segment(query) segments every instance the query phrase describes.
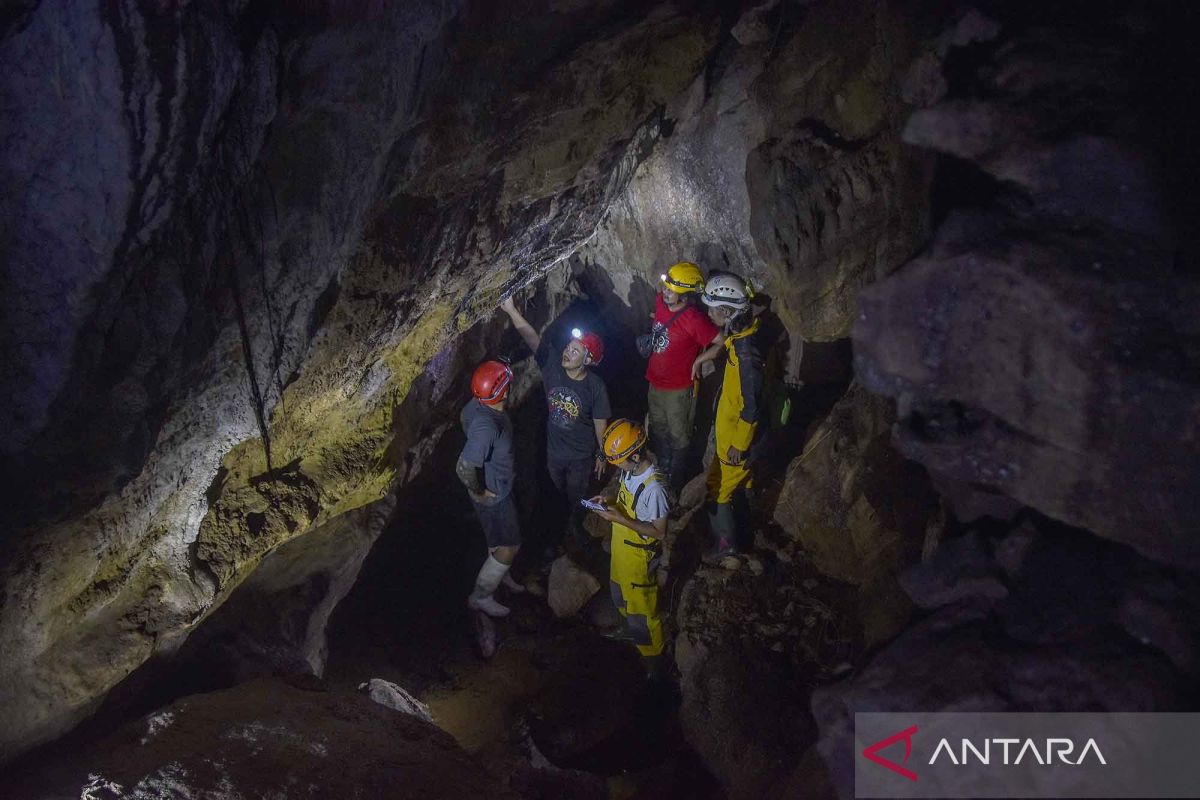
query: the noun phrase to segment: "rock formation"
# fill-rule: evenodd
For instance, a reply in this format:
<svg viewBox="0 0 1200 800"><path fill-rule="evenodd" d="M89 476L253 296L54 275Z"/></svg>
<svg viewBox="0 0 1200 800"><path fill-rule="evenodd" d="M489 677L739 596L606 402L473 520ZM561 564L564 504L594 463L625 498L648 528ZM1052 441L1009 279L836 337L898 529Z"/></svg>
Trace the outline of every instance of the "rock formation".
<svg viewBox="0 0 1200 800"><path fill-rule="evenodd" d="M229 683L275 673L322 675L328 622L381 531L423 509L452 446L470 367L513 337L492 313L501 297L517 292L539 326L584 300L605 325L616 363L643 327L660 271L684 258L749 275L780 324L777 355L801 417L773 441L771 478L757 486L755 552L735 570L694 569L703 523L697 482L669 543L669 594L683 737L731 797L848 789L844 747L852 714L900 697L897 707L1173 709L1196 676L1200 495L1200 301L1194 228L1183 201L1197 177L1177 122L1190 116L1180 12L1119 1L1106 10L855 0L707 2L418 0L406 3L275 2L89 3L13 3L0 14L0 128L3 132L0 473L8 500L0 542L0 764L61 735L97 708L117 685L136 695L140 667L215 666ZM269 699L297 703L336 727L349 714L433 771L458 768L461 755L432 727L369 703L257 682L222 696L178 702L172 715L211 704L213 726L270 717ZM524 732L541 758L587 761L628 722L629 703L595 692L602 732L579 725L564 701ZM178 778L131 757L97 779L129 786ZM495 787L464 765L464 786L424 788L479 795ZM518 362L514 400L532 391L536 373ZM465 525L470 508L447 492L450 523ZM307 735L272 739L280 754L310 746ZM626 360L618 377L634 386L642 363Z"/></svg>

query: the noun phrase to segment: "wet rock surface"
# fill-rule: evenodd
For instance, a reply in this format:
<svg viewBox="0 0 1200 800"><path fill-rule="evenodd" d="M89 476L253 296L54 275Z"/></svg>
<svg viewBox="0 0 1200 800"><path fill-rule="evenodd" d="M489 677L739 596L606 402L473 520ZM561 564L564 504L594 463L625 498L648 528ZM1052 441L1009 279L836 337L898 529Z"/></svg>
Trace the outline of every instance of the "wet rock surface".
<svg viewBox="0 0 1200 800"><path fill-rule="evenodd" d="M126 726L77 753L6 786L6 797L23 798L58 796L109 798L147 798L180 797L237 799L269 796L283 798L352 797L404 798L521 797L489 774L443 731L413 715L386 708L362 694L297 688L277 681L259 680L222 692L188 697Z"/></svg>
<svg viewBox="0 0 1200 800"><path fill-rule="evenodd" d="M1200 566L1200 551L1189 532L1198 511L1200 460L1196 302L1200 286L1178 258L1167 176L1161 158L1162 110L1146 110L1145 73L1134 67L1144 29L1125 16L1115 27L1085 25L1067 32L1020 20L1006 22L1014 30L987 45L977 45L970 70L954 72L958 85L937 103L911 116L904 140L954 157L961 176L977 175L973 206L950 214L929 251L894 276L862 292L854 334L857 374L868 390L897 398L902 412L895 441L901 453L925 465L943 485L975 486L1131 546L1162 561Z"/></svg>
<svg viewBox="0 0 1200 800"><path fill-rule="evenodd" d="M1194 575L1160 566L1118 545L1043 518L1023 518L1012 529L989 534L976 529L946 542L928 562L913 567L900 578L915 603L932 612L903 632L851 678L815 690L811 707L821 734L817 746L841 797L853 796L853 713L868 711L938 710L951 711L1165 711L1188 707L1195 702L1192 654L1197 630L1189 615L1200 597ZM1156 603L1157 614L1142 608L1139 627L1126 628L1130 604L1137 608L1151 584L1172 601Z"/></svg>
<svg viewBox="0 0 1200 800"><path fill-rule="evenodd" d="M848 335L858 289L897 268L918 250L927 234L929 160L899 140L908 107L899 96L899 76L915 52L914 22L885 4L846 2L804 4L767 2L747 9L731 30L733 41L718 52L710 67L665 109L672 129L637 170L579 256L604 268L633 303L646 304L636 289L685 256L709 267L738 269L772 294L792 341L788 371L794 376L800 368L800 339L828 341Z"/></svg>
<svg viewBox="0 0 1200 800"><path fill-rule="evenodd" d="M12 711L0 748L4 758L66 729L151 654L169 652L277 546L346 512L379 500L408 478L412 446L454 415L424 415L445 387L462 396L456 336L494 308L502 288L534 279L585 238L654 133L638 134L660 106L693 80L715 40L717 19L623 2L509 16L491 4L428 3L384 8L309 9L276 21L266 7L133 9L107 16L39 6L4 39L5 89L15 113L4 121L23 146L5 154L12 185L51 188L8 196L15 246L6 252L6 296L23 303L22 315L5 314L4 363L19 402L5 428L5 481L22 500L6 533L0 635L4 651L4 705ZM92 84L71 85L78 116L53 122L37 80L55 70L60 49L94 53L101 63L79 65ZM49 277L39 253L48 247L81 272ZM36 171L56 164L70 173L39 185ZM414 399L420 376L438 389ZM186 70L171 66L172 54L186 55ZM61 240L40 241L50 227Z"/></svg>
<svg viewBox="0 0 1200 800"><path fill-rule="evenodd" d="M21 3L0 15L5 237L0 352L11 403L0 410L2 482L13 498L0 543L0 762L60 733L105 701L78 754L20 776L33 791L223 794L418 796L849 796L849 730L856 709L1175 710L1196 705L1200 607L1193 519L1200 518L1196 235L1179 199L1197 181L1171 117L1189 118L1188 71L1169 61L1181 49L1173 12L1118 3L1111 10L787 0L730 4L426 1L403 4L66 5ZM484 550L471 509L451 476L467 375L484 354L516 355L513 399L539 398L536 369L494 307L510 291L554 342L581 319L603 330L615 414L641 417L646 401L631 338L644 331L658 272L684 258L751 275L774 322L798 422L771 431L753 501L752 550L717 569L701 567L704 478L693 481L666 543L663 600L681 697L646 692L637 658L589 630L615 623L598 539L576 557L585 590L556 617L540 597L500 593L515 613L489 625L495 647L478 659L463 601ZM537 553L561 535L561 516L542 470L545 424L535 402L521 407L517 499L528 544L513 573L537 583ZM265 682L169 704L181 694L274 674L321 676L350 696ZM439 731L352 692L373 675L376 693L431 717L479 759L473 763ZM105 722L167 703L160 712L108 737ZM701 382L701 424L717 381Z"/></svg>

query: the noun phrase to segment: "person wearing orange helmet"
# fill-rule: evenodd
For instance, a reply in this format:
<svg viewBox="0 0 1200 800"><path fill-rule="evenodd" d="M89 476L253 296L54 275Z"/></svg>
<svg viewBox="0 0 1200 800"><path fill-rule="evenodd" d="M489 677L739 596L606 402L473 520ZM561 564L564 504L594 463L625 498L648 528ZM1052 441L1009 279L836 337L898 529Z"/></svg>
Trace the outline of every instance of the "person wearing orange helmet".
<svg viewBox="0 0 1200 800"><path fill-rule="evenodd" d="M467 490L484 533L489 554L477 575L474 588L467 600L469 607L493 617L504 617L510 610L492 596L502 582L516 593L525 590L507 574L521 544L517 513L512 494L514 463L512 426L505 408L513 374L507 362L502 360L488 360L481 363L473 373L471 383L473 397L460 412L460 421L466 440L456 465L456 474Z"/></svg>
<svg viewBox="0 0 1200 800"><path fill-rule="evenodd" d="M582 512L579 501L588 495L590 479L601 475L605 463L598 451L611 411L609 396L604 380L590 368L602 360L604 352L602 339L593 332L575 330L560 355L555 353L516 308L510 296L501 302L501 308L509 317L515 329L533 352L542 376L548 411L547 438L547 467L554 486L563 493L568 504L568 534L577 542L587 542L587 536L582 527Z"/></svg>
<svg viewBox="0 0 1200 800"><path fill-rule="evenodd" d="M691 441L695 409L694 366L697 358L707 348L723 341L722 330L692 301L704 290L705 282L700 268L692 262L680 262L661 275L661 290L656 299L651 332L646 337L648 362L645 374L648 385L649 436L658 467L667 479L672 490L677 493L690 476L685 463Z"/></svg>
<svg viewBox="0 0 1200 800"><path fill-rule="evenodd" d="M647 667L653 674L664 647L663 631L656 576L670 508L664 481L646 449L647 434L645 428L633 420L619 419L608 426L603 437L602 451L606 460L620 470L617 492L614 497L596 496L589 501L603 507L592 511L612 524L610 555L610 589L613 601L624 621L627 634L647 661Z"/></svg>

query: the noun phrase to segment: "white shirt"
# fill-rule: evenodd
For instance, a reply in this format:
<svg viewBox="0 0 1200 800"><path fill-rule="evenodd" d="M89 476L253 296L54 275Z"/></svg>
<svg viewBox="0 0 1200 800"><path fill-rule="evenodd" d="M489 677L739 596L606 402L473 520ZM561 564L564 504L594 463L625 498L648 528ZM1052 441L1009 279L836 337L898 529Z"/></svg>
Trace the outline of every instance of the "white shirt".
<svg viewBox="0 0 1200 800"><path fill-rule="evenodd" d="M669 511L669 505L663 479L652 466L639 475L627 472L622 473L621 480L630 496L635 496L641 485L646 484L637 500L634 510L634 515L638 521L647 522L652 522L668 515ZM651 477L656 476L656 480L648 483Z"/></svg>

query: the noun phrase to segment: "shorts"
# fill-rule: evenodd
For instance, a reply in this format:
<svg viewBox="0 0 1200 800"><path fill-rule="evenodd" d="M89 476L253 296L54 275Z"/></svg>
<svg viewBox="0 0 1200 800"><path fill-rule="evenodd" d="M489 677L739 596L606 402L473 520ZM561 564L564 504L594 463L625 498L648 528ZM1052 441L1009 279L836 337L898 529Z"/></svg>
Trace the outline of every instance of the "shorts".
<svg viewBox="0 0 1200 800"><path fill-rule="evenodd" d="M477 516L483 531L486 543L489 548L502 547L518 547L521 543L518 517L512 493L489 504L483 504L472 501Z"/></svg>

